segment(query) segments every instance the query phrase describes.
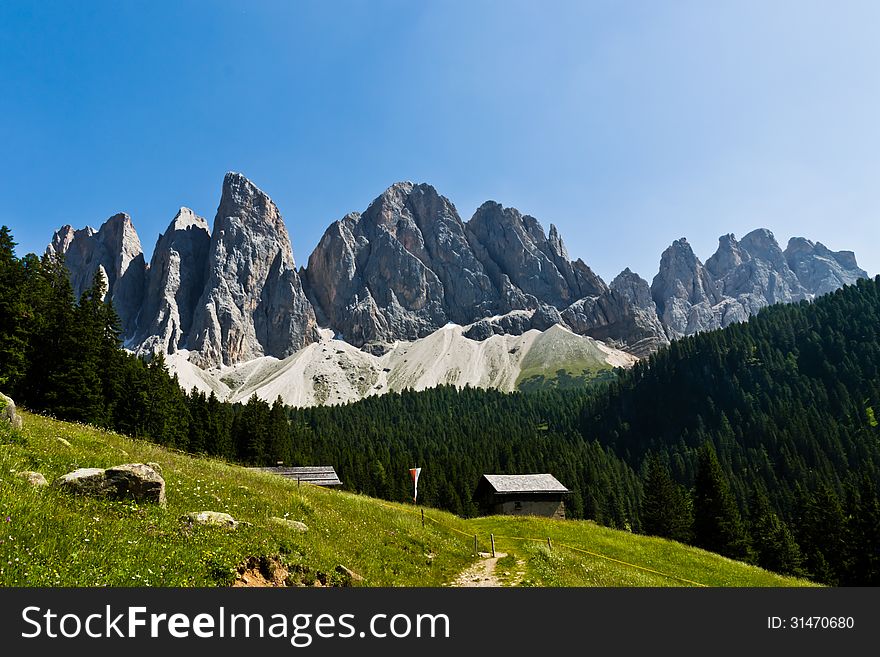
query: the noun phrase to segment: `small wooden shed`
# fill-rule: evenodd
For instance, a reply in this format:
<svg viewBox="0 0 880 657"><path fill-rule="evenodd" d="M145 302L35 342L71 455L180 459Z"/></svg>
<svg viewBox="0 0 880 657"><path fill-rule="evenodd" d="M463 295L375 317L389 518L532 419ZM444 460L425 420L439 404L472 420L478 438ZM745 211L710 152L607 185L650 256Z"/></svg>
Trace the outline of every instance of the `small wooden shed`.
<svg viewBox="0 0 880 657"><path fill-rule="evenodd" d="M253 468L253 469L278 475L290 479L319 486L328 487L341 486L342 482L339 478L333 466L311 466L295 467L294 466L278 466Z"/></svg>
<svg viewBox="0 0 880 657"><path fill-rule="evenodd" d="M515 475L484 474L477 487L474 497L481 513L500 515L531 515L562 519L565 518L564 496L571 492L550 473Z"/></svg>

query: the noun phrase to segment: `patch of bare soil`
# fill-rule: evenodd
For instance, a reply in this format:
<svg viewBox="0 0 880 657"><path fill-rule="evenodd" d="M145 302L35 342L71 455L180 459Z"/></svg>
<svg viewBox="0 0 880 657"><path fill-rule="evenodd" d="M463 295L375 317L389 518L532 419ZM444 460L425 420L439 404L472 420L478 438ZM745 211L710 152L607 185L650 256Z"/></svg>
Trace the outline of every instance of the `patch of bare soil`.
<svg viewBox="0 0 880 657"><path fill-rule="evenodd" d="M459 587L500 587L505 585L495 573L498 560L506 556L506 553L496 552L496 556L494 557L487 553L479 553L480 559L457 576L450 586Z"/></svg>
<svg viewBox="0 0 880 657"><path fill-rule="evenodd" d="M250 557L238 567L238 574L232 585L234 587L281 587L288 586L289 571L276 557Z"/></svg>

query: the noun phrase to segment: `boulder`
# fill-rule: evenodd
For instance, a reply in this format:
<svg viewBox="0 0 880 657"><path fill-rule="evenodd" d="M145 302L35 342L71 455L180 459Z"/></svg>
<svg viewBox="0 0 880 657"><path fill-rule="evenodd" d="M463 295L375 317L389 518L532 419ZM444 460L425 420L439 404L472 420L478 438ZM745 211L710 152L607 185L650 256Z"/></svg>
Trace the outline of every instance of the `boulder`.
<svg viewBox="0 0 880 657"><path fill-rule="evenodd" d="M161 475L153 468L146 464L135 463L116 466L105 471L106 484L115 490L114 497L118 499L127 499L139 502L154 503L162 506L166 505L165 482Z"/></svg>
<svg viewBox="0 0 880 657"><path fill-rule="evenodd" d="M192 512L186 515L185 519L193 525L216 526L234 528L239 524L232 516L223 512L205 511L199 512Z"/></svg>
<svg viewBox="0 0 880 657"><path fill-rule="evenodd" d="M41 473L32 471L23 471L17 473L17 476L27 480L29 484L35 487L40 487L47 486L48 482L44 476Z"/></svg>
<svg viewBox="0 0 880 657"><path fill-rule="evenodd" d="M108 488L105 476L105 470L100 468L80 468L57 478L52 485L74 495L86 495L96 497L106 496L110 492Z"/></svg>
<svg viewBox="0 0 880 657"><path fill-rule="evenodd" d="M22 417L17 413L14 401L9 397L0 392L0 421L5 421L9 423L13 429L22 429Z"/></svg>
<svg viewBox="0 0 880 657"><path fill-rule="evenodd" d="M345 566L340 564L336 566L335 571L343 580L344 584L349 586L354 582L360 582L365 581L363 577Z"/></svg>
<svg viewBox="0 0 880 657"><path fill-rule="evenodd" d="M140 503L153 503L165 506L166 500L164 479L152 468L145 464L135 463L116 466L105 470L98 468L81 468L59 477L53 485L72 494L121 500L130 500Z"/></svg>
<svg viewBox="0 0 880 657"><path fill-rule="evenodd" d="M277 517L271 517L270 520L275 523L281 525L298 532L304 532L308 531L308 527L303 522Z"/></svg>

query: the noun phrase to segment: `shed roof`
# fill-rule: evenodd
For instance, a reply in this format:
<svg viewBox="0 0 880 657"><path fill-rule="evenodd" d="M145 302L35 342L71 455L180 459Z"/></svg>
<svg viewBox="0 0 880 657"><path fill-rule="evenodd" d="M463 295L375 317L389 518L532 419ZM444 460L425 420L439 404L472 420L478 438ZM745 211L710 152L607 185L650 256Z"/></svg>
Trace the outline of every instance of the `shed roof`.
<svg viewBox="0 0 880 657"><path fill-rule="evenodd" d="M537 474L508 475L494 474L484 474L483 477L496 493L504 494L523 493L566 493L571 492L550 473Z"/></svg>
<svg viewBox="0 0 880 657"><path fill-rule="evenodd" d="M284 466L274 466L270 467L260 467L252 469L279 475L289 479L299 480L303 482L321 486L338 486L342 484L333 466L304 466L300 467Z"/></svg>

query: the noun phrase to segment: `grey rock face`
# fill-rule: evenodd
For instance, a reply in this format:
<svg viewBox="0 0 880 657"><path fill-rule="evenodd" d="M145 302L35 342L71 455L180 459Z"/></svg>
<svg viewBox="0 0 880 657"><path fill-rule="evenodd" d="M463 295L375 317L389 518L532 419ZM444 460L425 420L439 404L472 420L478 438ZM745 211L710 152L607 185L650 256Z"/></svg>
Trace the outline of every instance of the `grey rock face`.
<svg viewBox="0 0 880 657"><path fill-rule="evenodd" d="M665 330L660 320L647 282L627 268L613 280L607 292L601 295L580 299L562 312L562 319L574 332L608 342L639 357L646 356L669 343Z"/></svg>
<svg viewBox="0 0 880 657"><path fill-rule="evenodd" d="M854 253L850 251L832 252L821 243L813 242L801 237L795 237L790 239L784 254L787 264L799 279L807 295L814 297L831 292L842 286L855 283L858 279L867 277L867 272L858 267Z"/></svg>
<svg viewBox="0 0 880 657"><path fill-rule="evenodd" d="M64 256L65 264L70 274L72 288L77 299L91 286L96 272L101 271L107 284L107 292L112 299L121 323L123 338L130 339L136 331L136 322L144 297L146 266L139 238L128 214L120 213L109 218L96 233L91 227L75 231L69 226L64 226L54 234L48 249L50 253Z"/></svg>
<svg viewBox="0 0 880 657"><path fill-rule="evenodd" d="M305 274L306 286L322 320L353 344L360 346L369 342L420 338L451 321L463 324L497 312L502 305L501 298L469 244L464 225L451 202L429 185L405 182L393 185L374 201L363 214L350 214L330 226L310 258Z"/></svg>
<svg viewBox="0 0 880 657"><path fill-rule="evenodd" d="M718 251L707 261L706 268L719 283L719 288L723 296L735 298L745 295L752 297L744 304L754 307L778 303L790 303L804 298L804 290L796 275L789 267L782 251L771 232L765 229L759 229L749 233L738 243L732 234L720 237Z"/></svg>
<svg viewBox="0 0 880 657"><path fill-rule="evenodd" d="M627 268L609 286L581 260L572 261L558 230L551 224L547 235L537 219L491 201L483 204L465 224L451 202L429 185L405 182L392 185L361 214L353 212L329 226L304 269L296 270L291 245L279 211L271 199L240 174L226 175L212 234L204 220L183 207L157 243L149 268L145 266L137 235L127 215L114 215L99 230L64 227L55 233L48 251L64 255L75 293L81 294L101 271L121 319L127 345L143 353L190 349L190 360L203 367L237 363L265 355L283 358L317 339L317 325L329 327L348 342L374 353L385 353L395 341L420 339L450 322L466 326L465 336L475 340L561 325L642 357L680 337L744 321L765 306L813 298L865 277L852 252L835 252L803 238L792 238L784 252L770 231L758 228L738 241L732 234L720 237L718 251L703 264L683 237L665 250L651 285Z"/></svg>
<svg viewBox="0 0 880 657"><path fill-rule="evenodd" d="M793 238L784 252L768 229L758 229L749 233L738 242L732 233L719 238L719 248L703 267L683 240L676 241L663 255L659 272L652 286L652 294L670 338L675 338L744 321L764 307L778 303L791 303L828 293L868 275L856 265L852 252L833 253L823 246L801 238Z"/></svg>
<svg viewBox="0 0 880 657"><path fill-rule="evenodd" d="M208 256L204 291L195 309L188 345L195 353L192 361L201 366L227 365L267 355L283 358L315 340L316 321L311 305L303 292L286 229L278 209L268 196L240 174L228 173L224 180L221 202L216 215Z"/></svg>
<svg viewBox="0 0 880 657"><path fill-rule="evenodd" d="M722 299L717 284L704 266L696 256L685 238L681 238L673 243L661 256L660 269L652 282L651 293L657 308L658 315L666 328L669 338L678 338L706 328L714 328L719 326L712 308Z"/></svg>
<svg viewBox="0 0 880 657"><path fill-rule="evenodd" d="M524 295L561 309L580 298L601 295L608 287L580 260L572 263L555 227L551 225L549 237L545 236L543 229L536 218L523 214L514 208L503 208L500 204L491 201L481 205L466 226L472 243L477 242L481 248L476 251L499 290L512 283ZM529 307L521 305L509 309ZM532 301L532 308L538 304Z"/></svg>
<svg viewBox="0 0 880 657"><path fill-rule="evenodd" d="M196 215L189 208L181 208L166 231L158 239L147 273L147 285L136 340L142 353L173 353L186 345L196 305L203 292L210 241L209 227L205 219Z"/></svg>
<svg viewBox="0 0 880 657"><path fill-rule="evenodd" d="M463 333L464 337L477 341L483 341L494 335L520 335L533 328L537 328L536 324L547 323L547 312L557 312L554 308L550 307L544 313L538 316L537 320L533 319L538 312L524 311L512 311L501 316L479 320L468 327ZM551 321L549 325L556 323Z"/></svg>

